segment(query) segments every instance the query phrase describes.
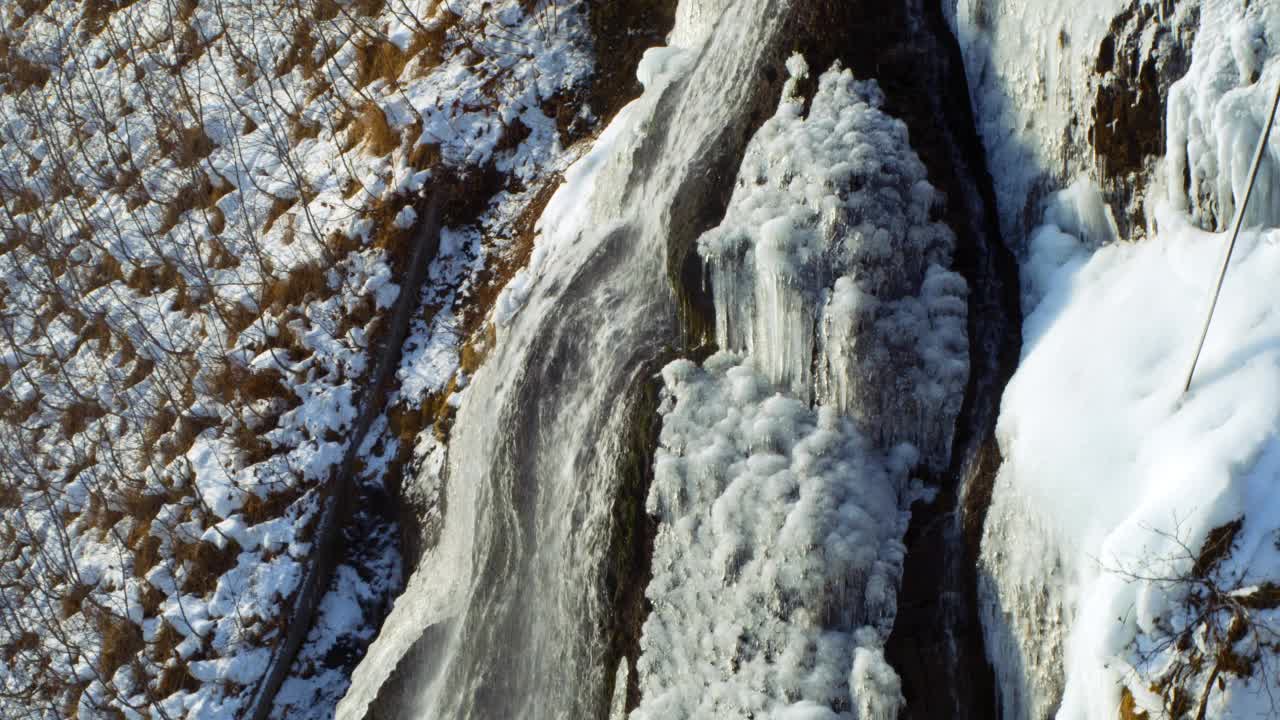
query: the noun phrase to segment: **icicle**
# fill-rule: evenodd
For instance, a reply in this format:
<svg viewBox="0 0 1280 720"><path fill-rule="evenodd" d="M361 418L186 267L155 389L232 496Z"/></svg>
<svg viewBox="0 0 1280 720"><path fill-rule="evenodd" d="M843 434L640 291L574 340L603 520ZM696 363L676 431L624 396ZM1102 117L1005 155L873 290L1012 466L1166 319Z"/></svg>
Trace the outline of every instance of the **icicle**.
<svg viewBox="0 0 1280 720"><path fill-rule="evenodd" d="M786 99L776 116L764 124L748 149L725 222L699 240L700 251L712 268L719 347L747 354L770 382L794 396L833 406L868 429L876 428L886 442L908 441L927 449L928 463L942 464L949 453L948 427L959 402L944 402L962 391L967 373L963 282L942 282L931 291L924 287L934 265L949 263L953 237L946 227L929 219L939 196L926 180L925 168L909 147L905 125L878 110L884 98L874 83L858 83L847 70L824 73L807 117L801 117ZM946 312L906 311L904 302L932 291L950 309ZM895 312L901 317L885 326L883 321ZM931 419L937 409L944 411L937 423Z"/></svg>

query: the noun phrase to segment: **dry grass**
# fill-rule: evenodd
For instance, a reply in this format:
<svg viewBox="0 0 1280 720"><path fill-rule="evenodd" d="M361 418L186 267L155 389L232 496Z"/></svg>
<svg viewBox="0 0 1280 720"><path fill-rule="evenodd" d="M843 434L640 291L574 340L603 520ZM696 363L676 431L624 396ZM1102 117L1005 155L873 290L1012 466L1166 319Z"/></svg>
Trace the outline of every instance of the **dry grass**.
<svg viewBox="0 0 1280 720"><path fill-rule="evenodd" d="M41 206L41 200L38 194L28 187L18 188L12 188L4 187L3 194L8 200L7 204L10 212L14 215L21 215L32 211Z"/></svg>
<svg viewBox="0 0 1280 720"><path fill-rule="evenodd" d="M219 206L214 206L207 211L208 222L207 227L208 233L212 236L220 235L225 229L226 222L225 215ZM214 260L214 265L215 269L224 269L232 267L236 267L239 263L239 259L233 255L225 252L225 247L219 243L218 246L223 248L224 252L221 257L225 264L219 265L220 260Z"/></svg>
<svg viewBox="0 0 1280 720"><path fill-rule="evenodd" d="M298 486L292 486L263 498L254 493L249 493L241 510L248 524L253 525L284 516L287 509L304 494Z"/></svg>
<svg viewBox="0 0 1280 720"><path fill-rule="evenodd" d="M276 453L276 449L264 436L277 425L282 414L298 406L301 401L287 386L282 375L272 368L255 371L224 361L207 380L206 393L229 406L251 406L261 401L273 401L268 412L257 416L257 423L252 427L240 420L234 421L224 428L224 434L238 451L240 462L247 466L267 460ZM297 346L297 340L291 333L285 332L276 338L290 355L300 357L304 349Z"/></svg>
<svg viewBox="0 0 1280 720"><path fill-rule="evenodd" d="M279 78L290 73L296 68L300 69L302 76L308 79L314 78L318 72L338 48L327 44L321 46L312 32L312 24L300 21L294 28L290 41L289 50L274 68L275 77ZM315 3L316 22L324 22L336 16L338 9L336 4L330 0ZM317 47L321 52L317 53Z"/></svg>
<svg viewBox="0 0 1280 720"><path fill-rule="evenodd" d="M362 144L365 152L373 156L383 156L395 150L400 144L400 135L390 127L384 112L375 104L369 103L355 121L347 128L343 151L347 152Z"/></svg>
<svg viewBox="0 0 1280 720"><path fill-rule="evenodd" d="M416 140L422 136L421 121L413 125L410 137L415 144L411 148L406 159L408 166L418 170L424 170L439 166L442 162L442 154L438 143L420 143Z"/></svg>
<svg viewBox="0 0 1280 720"><path fill-rule="evenodd" d="M0 65L0 81L6 86L9 92L21 92L31 88L42 89L52 76L49 68L31 61L19 53L10 49L5 55Z"/></svg>
<svg viewBox="0 0 1280 720"><path fill-rule="evenodd" d="M356 85L362 88L379 79L392 83L396 83L409 63L417 59L420 74L442 63L444 47L448 31L457 24L461 18L445 10L444 19L426 32L416 31L407 49L401 50L396 44L384 41L367 43L356 48L356 60L357 64Z"/></svg>
<svg viewBox="0 0 1280 720"><path fill-rule="evenodd" d="M148 535L140 540L132 544L134 575L139 578L144 578L148 572L157 565L161 557L160 552L161 543L159 537ZM143 524L138 527L147 528L150 524ZM145 587L152 589L149 583ZM154 613L154 608L150 611Z"/></svg>
<svg viewBox="0 0 1280 720"><path fill-rule="evenodd" d="M142 430L142 447L149 456L157 456L162 450L163 439L177 418L176 413L168 407L162 407L147 419Z"/></svg>
<svg viewBox="0 0 1280 720"><path fill-rule="evenodd" d="M1126 687L1122 689L1121 700L1119 710L1119 716L1120 720L1148 720L1149 716L1146 712L1139 709L1133 695L1129 689Z"/></svg>
<svg viewBox="0 0 1280 720"><path fill-rule="evenodd" d="M32 17L43 12L51 2L51 0L18 0L14 3L21 12L20 16L16 13L11 28L15 30L19 29Z"/></svg>
<svg viewBox="0 0 1280 720"><path fill-rule="evenodd" d="M216 588L219 578L236 565L240 549L234 542L229 542L221 550L211 543L201 540L194 542L176 542L174 548L174 561L180 567L186 567L187 574L182 583L182 591L205 597Z"/></svg>
<svg viewBox="0 0 1280 720"><path fill-rule="evenodd" d="M205 430L218 425L218 418L190 415L183 414L178 420L175 426L161 441L158 445L160 466L166 466L178 457L185 455L193 445L197 437Z"/></svg>
<svg viewBox="0 0 1280 720"><path fill-rule="evenodd" d="M137 357L133 367L124 382L125 388L131 388L149 376L153 372L155 365L154 361L149 358L143 357ZM127 348L133 348L132 344L126 341L124 346Z"/></svg>
<svg viewBox="0 0 1280 720"><path fill-rule="evenodd" d="M92 586L85 584L75 584L59 598L59 602L60 610L64 619L68 618L81 611L84 601L93 590Z"/></svg>
<svg viewBox="0 0 1280 720"><path fill-rule="evenodd" d="M224 360L216 371L207 380L206 393L229 403L237 401L248 404L259 400L285 397L290 394L282 376L273 369L252 370Z"/></svg>
<svg viewBox="0 0 1280 720"><path fill-rule="evenodd" d="M97 613L98 617L96 622L101 645L101 649L98 660L98 670L105 677L111 678L117 670L126 663L132 661L145 647L141 631L138 625L127 618L122 618L106 611Z"/></svg>
<svg viewBox="0 0 1280 720"><path fill-rule="evenodd" d="M323 299L335 292L329 288L326 269L318 260L303 264L289 272L283 278L273 279L267 282L263 290L260 302L263 307L279 312L306 302Z"/></svg>
<svg viewBox="0 0 1280 720"><path fill-rule="evenodd" d="M157 133L157 143L164 155L170 158L181 168L190 168L211 154L215 146L212 140L205 132L203 126L185 127L176 124Z"/></svg>
<svg viewBox="0 0 1280 720"><path fill-rule="evenodd" d="M81 432L92 422L104 416L106 412L99 404L91 400L75 402L63 410L60 422L64 437L69 439Z"/></svg>
<svg viewBox="0 0 1280 720"><path fill-rule="evenodd" d="M237 302L221 310L220 316L225 325L226 336L225 341L228 346L234 346L239 338L240 333L250 326L258 317L257 313Z"/></svg>
<svg viewBox="0 0 1280 720"><path fill-rule="evenodd" d="M165 665L155 685L155 693L157 697L166 697L181 690L192 692L200 688L201 682L191 675L186 662L172 660Z"/></svg>
<svg viewBox="0 0 1280 720"><path fill-rule="evenodd" d="M90 36L96 36L104 30L112 14L137 2L137 0L86 0L82 6L81 26L82 32Z"/></svg>
<svg viewBox="0 0 1280 720"><path fill-rule="evenodd" d="M217 270L222 270L234 268L240 265L240 258L229 251L222 241L215 237L209 241L206 261L210 268ZM225 218L221 210L215 206L210 212L210 232L215 235L220 234L225 224ZM217 227L216 232L213 227Z"/></svg>
<svg viewBox="0 0 1280 720"><path fill-rule="evenodd" d="M483 349L491 345L486 340L486 334L480 332L484 321L492 309L500 293L519 270L527 265L533 250L536 233L535 226L563 178L552 178L532 198L514 224L512 238L501 254L480 273L475 288L462 313L464 336L469 339L462 349L463 368L469 373L483 360Z"/></svg>
<svg viewBox="0 0 1280 720"><path fill-rule="evenodd" d="M86 289L90 292L114 282L118 281L123 283L125 279L122 266L116 258L109 253L103 253L92 265L86 281Z"/></svg>
<svg viewBox="0 0 1280 720"><path fill-rule="evenodd" d="M41 397L38 392L20 402L14 401L9 394L4 393L0 395L0 416L7 422L15 426L23 426L38 411L42 403Z"/></svg>
<svg viewBox="0 0 1280 720"><path fill-rule="evenodd" d="M126 277L125 282L128 287L141 295L149 296L172 289L182 282L182 276L175 265L167 261L157 266L137 267Z"/></svg>
<svg viewBox="0 0 1280 720"><path fill-rule="evenodd" d="M268 211L261 231L263 235L269 232L279 218L283 216L297 201L296 199L275 197Z"/></svg>
<svg viewBox="0 0 1280 720"><path fill-rule="evenodd" d="M6 483L0 485L0 509L17 508L22 501L22 495L19 489L14 485ZM12 538L0 538L0 545L8 544Z"/></svg>
<svg viewBox="0 0 1280 720"><path fill-rule="evenodd" d="M316 122L303 120L301 117L291 118L289 129L290 136L295 144L304 140L318 137L322 129L321 125Z"/></svg>
<svg viewBox="0 0 1280 720"><path fill-rule="evenodd" d="M220 180L216 185L207 175L201 173L196 180L182 188L164 205L164 212L156 232L162 236L173 230L187 213L193 210L202 209L209 214L216 210L220 217L221 211L217 209L217 202L233 188Z"/></svg>

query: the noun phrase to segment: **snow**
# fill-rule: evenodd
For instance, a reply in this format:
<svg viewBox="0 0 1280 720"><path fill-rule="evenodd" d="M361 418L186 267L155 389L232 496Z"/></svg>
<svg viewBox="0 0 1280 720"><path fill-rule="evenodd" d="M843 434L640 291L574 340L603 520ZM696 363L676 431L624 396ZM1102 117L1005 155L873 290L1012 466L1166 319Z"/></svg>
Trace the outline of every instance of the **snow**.
<svg viewBox="0 0 1280 720"><path fill-rule="evenodd" d="M270 657L269 649L262 648L237 656L219 658L215 660L193 662L189 664L191 674L197 679L207 682L229 681L247 685L260 677L265 670Z"/></svg>
<svg viewBox="0 0 1280 720"><path fill-rule="evenodd" d="M562 183L544 209L536 224L537 236L533 252L527 265L516 273L504 288L497 299L493 320L498 329L510 325L527 300L537 279L545 272L545 264L567 245L572 243L591 221L594 192L609 161L636 132L635 124L645 105L637 101L623 108L595 140L586 152L565 170ZM662 47L647 49L636 73L651 99L687 71L694 54L686 48Z"/></svg>
<svg viewBox="0 0 1280 720"><path fill-rule="evenodd" d="M400 229L408 229L413 226L417 219L417 212L410 206L406 206L398 212L393 221L393 225Z"/></svg>
<svg viewBox="0 0 1280 720"><path fill-rule="evenodd" d="M97 585L89 598L153 637L167 626L182 636L176 652L201 664L202 686L156 702L172 717L239 717L247 688L259 678L251 650L271 646L309 550L317 507L314 491L348 453L378 318L400 295L391 256L381 245L402 242L417 220L412 203L433 176L414 141L437 143L443 163L464 176L487 164L532 186L561 158L556 123L541 111L550 98L578 87L592 69L583 15L572 2L525 10L520 3L392 3L370 15L343 11L331 20L297 23L296 8L274 3L191 3L178 20L211 45L177 59L172 7L162 2L127 3L107 9L106 31L88 32L80 3L54 0L18 29L15 5L0 6L6 52L41 58L57 67L46 87L0 93L0 182L36 192L38 211L14 213L6 191L6 226L48 240L52 255L72 259L67 272L53 272L21 248L0 252L0 302L9 308L4 397L44 401L28 431L4 423L7 448L23 442L48 462L38 472L5 474L5 485L54 495L33 517L19 549L6 536L0 578L45 578L61 594L78 572ZM432 282L454 285L438 334L420 327L409 350L434 343L416 391L453 372L446 359L461 340L445 321L465 297L459 283L483 266L474 229L442 232L442 248L457 234L468 238L432 268ZM358 37L381 37L416 53L399 76L355 86ZM99 631L75 612L30 655L5 664L38 668L41 653L61 662ZM155 107L214 141L208 157L184 167L165 149ZM376 603L348 582L333 597L361 597L364 614L334 613L347 652L360 654L379 617ZM136 578L128 578L138 541L159 538L159 565L141 574L166 597L157 610L143 611ZM15 599L0 642L6 648L56 613L40 598ZM376 156L347 111L382 110L400 143ZM107 414L64 438L58 411L92 387ZM174 563L172 554L185 548L226 552L235 566L221 577L201 578L199 562ZM163 504L146 529L111 519L126 492ZM81 718L130 713L102 683L86 690L78 709ZM224 366L273 385L268 399L226 400L250 383L217 383ZM46 289L59 288L62 304L90 318L105 316L111 338L84 340L79 326ZM147 677L116 673L124 695L156 682L161 666L148 648L138 655ZM33 131L32 113L47 113L78 128L75 144ZM322 718L346 686L329 674L309 698L308 711ZM315 288L272 303L267 290L309 273L320 275ZM100 177L122 151L142 173L135 184ZM56 158L64 158L78 194L49 197ZM281 65L301 39L317 40L313 69ZM152 291L138 288L132 274L163 270L176 276ZM51 561L38 550L64 532L74 554ZM81 657L72 668L54 664L50 673L92 675L92 657ZM87 291L81 285L111 260L121 269ZM421 51L423 25L440 30L439 47ZM280 499L289 507L277 517L248 519ZM213 425L184 446L183 434L191 421ZM80 690L55 683L50 708ZM517 117L532 134L518 142L506 142ZM206 200L190 178L207 179L219 197ZM21 680L35 675L5 666L0 681ZM233 429L260 445L248 451L229 436ZM171 220L168 210L191 199L195 204ZM142 441L154 419L159 439ZM468 38L475 32L490 35L478 46ZM176 97L179 76L191 96ZM113 47L122 37L132 52Z"/></svg>
<svg viewBox="0 0 1280 720"><path fill-rule="evenodd" d="M1091 253L1085 244L1054 226L1042 226L1032 237L1028 263L1043 286L1035 290L1041 298L1027 318L1022 362L1006 393L998 431L1005 459L996 488L997 497L1007 492L1044 523L1042 538L1017 537L1009 541L1046 543L1044 550L1029 550L1021 567L991 558L996 573L1052 574L1044 560L1061 554L1066 567L1060 592L1074 611L1066 647L1066 684L1060 718L1098 717L1117 708L1130 646L1139 632L1149 632L1163 609L1176 603L1178 590L1117 576L1117 568L1148 567L1175 552L1174 537L1196 549L1209 530L1244 515L1249 530L1263 536L1280 526L1280 505L1269 492L1280 469L1268 458L1280 451L1279 316L1270 300L1275 274L1280 271L1280 231L1253 232L1241 238L1192 392L1183 398L1181 388L1208 286L1224 237L1196 230L1181 213L1164 209L1156 239L1136 245L1112 244ZM1262 543L1237 561L1263 579L1278 566L1275 550ZM1245 717L1248 702L1224 716Z"/></svg>
<svg viewBox="0 0 1280 720"><path fill-rule="evenodd" d="M417 319L413 321L403 351L397 375L400 396L416 403L424 396L443 391L458 374L460 366L459 348L466 338L462 337L462 305L473 276L484 267L486 256L481 244L481 234L472 229L462 230L443 228L441 233L438 251L428 271L428 283L422 292L420 304L425 307L440 307L429 320Z"/></svg>
<svg viewBox="0 0 1280 720"><path fill-rule="evenodd" d="M881 649L866 646L855 649L851 681L851 690L857 704L854 716L862 720L893 720L899 717L906 704L901 691L901 681L896 672L889 664Z"/></svg>
<svg viewBox="0 0 1280 720"><path fill-rule="evenodd" d="M396 527L370 509L382 477L380 471L370 471L362 477L362 491L355 519L345 533L344 554L334 572L328 592L321 598L313 623L287 678L276 696L270 717L281 720L331 720L338 700L349 686L351 666L373 638L386 600L399 587L401 570L396 544Z"/></svg>
<svg viewBox="0 0 1280 720"><path fill-rule="evenodd" d="M1050 197L1041 225L1030 233L1023 273L1024 333L1021 363L1004 396L997 434L1005 460L998 476L982 549L988 647L1002 677L1003 710L1012 717L1038 717L1054 709L1062 720L1113 716L1126 688L1142 709L1161 713L1163 700L1150 690L1188 651L1161 644L1173 627L1195 626L1186 614L1192 584L1169 579L1187 576L1210 531L1242 517L1242 533L1217 578L1238 595L1274 580L1280 572L1280 550L1272 540L1280 527L1280 503L1273 490L1280 471L1280 317L1274 302L1275 278L1280 271L1280 199L1260 175L1190 393L1181 391L1227 236L1224 229L1244 192L1243 184L1280 69L1259 57L1257 37L1280 33L1280 14L1268 7L1239 14L1234 3L1205 3L1191 71L1170 90L1166 196L1151 209L1151 239L1135 244L1116 241L1108 210L1087 178ZM1183 680L1197 694L1208 688L1209 717L1271 717L1271 679L1264 670L1241 676L1224 671L1215 687L1202 667ZM1234 649L1267 665L1275 658L1250 635ZM1259 610L1251 621L1262 628L1277 621L1274 610ZM1279 158L1273 140L1263 165L1270 174ZM1206 654L1217 650L1202 637Z"/></svg>

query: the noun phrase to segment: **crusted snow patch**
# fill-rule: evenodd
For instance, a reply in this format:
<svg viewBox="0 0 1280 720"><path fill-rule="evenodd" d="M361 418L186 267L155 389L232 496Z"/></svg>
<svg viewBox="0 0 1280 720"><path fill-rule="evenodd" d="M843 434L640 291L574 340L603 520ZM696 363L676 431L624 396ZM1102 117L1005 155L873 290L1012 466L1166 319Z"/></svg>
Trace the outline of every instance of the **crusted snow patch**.
<svg viewBox="0 0 1280 720"><path fill-rule="evenodd" d="M654 551L654 577L647 592L655 607L645 626L639 670L643 700L633 718L708 717L849 717L850 707L890 707L901 698L879 650L893 623L905 549L901 542L908 520L908 471L917 454L907 445L882 453L832 408L817 408L772 390L769 382L738 356L720 352L700 367L677 360L662 371L668 393L648 510L661 520ZM879 657L880 663L869 669L868 660Z"/></svg>

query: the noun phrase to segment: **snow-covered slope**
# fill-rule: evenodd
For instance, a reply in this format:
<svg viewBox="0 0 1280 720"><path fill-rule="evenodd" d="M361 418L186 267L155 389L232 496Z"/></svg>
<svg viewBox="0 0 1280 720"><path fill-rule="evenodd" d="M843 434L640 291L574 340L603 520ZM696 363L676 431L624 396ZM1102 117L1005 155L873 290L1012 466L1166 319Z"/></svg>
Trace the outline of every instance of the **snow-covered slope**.
<svg viewBox="0 0 1280 720"><path fill-rule="evenodd" d="M582 131L575 95L592 68L585 18L571 2L533 9L527 3L171 1L71 2L6 2L0 9L0 328L0 442L1 716L244 717L271 697L258 691L271 669L289 660L286 638L308 629L293 613L327 544L320 518L355 513L334 580L276 716L298 718L330 715L349 666L370 640L399 572L394 529L379 504L410 454L414 432L433 422L461 364L460 346L479 321L458 322L455 334L431 333L432 353L421 352L428 322L463 315L463 300L482 317L518 243L515 219L540 191L562 157L561 135ZM400 300L420 319L405 361L408 393L382 418L372 372L401 348L384 344L393 304ZM425 217L427 191L446 199L443 230L423 297L403 285L413 253L438 240ZM375 428L362 448L357 421L370 406ZM495 192L497 209L479 218Z"/></svg>
<svg viewBox="0 0 1280 720"><path fill-rule="evenodd" d="M988 649L1000 678L1003 717L1099 718L1116 716L1274 717L1277 544L1280 510L1273 488L1280 477L1280 328L1273 296L1280 254L1274 174L1280 167L1280 144L1271 139L1205 350L1189 393L1181 392L1226 237L1224 229L1244 196L1246 175L1280 72L1269 51L1280 38L1280 13L1269 5L1207 2L1193 8L1180 3L1177 13L1197 12L1196 41L1188 73L1169 90L1166 146L1146 201L1148 239L1133 245L1121 236L1095 177L1082 177L1048 199L1024 252L1024 327L1022 360L1004 398L998 434L1005 459L996 484L982 548ZM1019 142L1037 148L1036 131L1014 132L990 150L998 158ZM1052 123L1063 115L1031 106L1024 112L1037 123ZM1004 110L994 109L986 119L997 124Z"/></svg>

